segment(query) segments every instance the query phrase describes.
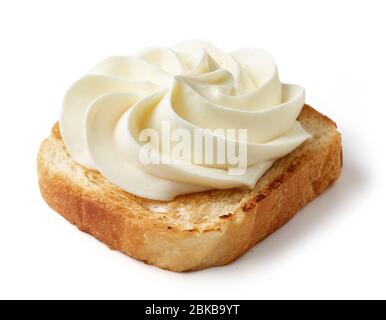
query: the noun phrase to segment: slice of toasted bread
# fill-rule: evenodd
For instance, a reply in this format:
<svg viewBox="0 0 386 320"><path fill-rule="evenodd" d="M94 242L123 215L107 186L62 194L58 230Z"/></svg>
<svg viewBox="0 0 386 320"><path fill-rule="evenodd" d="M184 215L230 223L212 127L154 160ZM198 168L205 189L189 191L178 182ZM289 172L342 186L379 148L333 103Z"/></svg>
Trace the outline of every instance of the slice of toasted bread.
<svg viewBox="0 0 386 320"><path fill-rule="evenodd" d="M58 125L53 127L51 136L42 143L38 157L38 171L41 193L49 205L81 230L89 233L113 249L119 250L130 256L161 268L176 271L196 270L229 263L242 255L249 249L275 231L293 217L298 210L322 192L340 176L342 162L341 138L333 121L306 105L303 109L299 119L305 129L314 137L285 157L275 162L273 166L258 182L253 190L242 188L223 190L216 190L177 197L174 201L162 202L140 198L130 194L114 186L97 172L83 168L71 159L61 138Z"/></svg>

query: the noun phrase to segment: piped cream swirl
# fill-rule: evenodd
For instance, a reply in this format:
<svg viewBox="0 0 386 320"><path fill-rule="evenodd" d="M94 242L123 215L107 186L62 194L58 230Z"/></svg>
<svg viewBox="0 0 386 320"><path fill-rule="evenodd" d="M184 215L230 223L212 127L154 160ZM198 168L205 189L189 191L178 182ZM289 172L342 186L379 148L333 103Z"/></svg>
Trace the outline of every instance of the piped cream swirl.
<svg viewBox="0 0 386 320"><path fill-rule="evenodd" d="M65 95L60 122L61 133L66 147L74 160L85 167L97 170L112 183L128 192L141 197L158 200L170 200L179 195L217 188L221 189L245 186L252 188L273 162L291 152L310 137L297 120L305 99L305 91L301 86L284 84L280 82L276 65L271 56L263 50L247 48L228 54L203 41L185 41L172 48L149 48L132 57L112 57L95 66L90 73L75 83ZM166 120L173 130L184 129L192 134L196 130L213 129L248 129L248 142L236 141L247 149L247 171L241 175L229 175L230 164L207 166L182 159L174 159L170 163L144 164L138 158L143 143L138 139L142 130L150 128L160 133ZM204 131L216 143L221 143L226 137Z"/></svg>

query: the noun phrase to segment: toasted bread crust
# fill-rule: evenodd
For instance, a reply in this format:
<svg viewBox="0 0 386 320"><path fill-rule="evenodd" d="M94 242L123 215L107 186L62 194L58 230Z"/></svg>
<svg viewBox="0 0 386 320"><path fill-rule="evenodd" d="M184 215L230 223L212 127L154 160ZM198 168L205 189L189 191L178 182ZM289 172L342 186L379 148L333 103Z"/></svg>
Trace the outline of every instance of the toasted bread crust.
<svg viewBox="0 0 386 320"><path fill-rule="evenodd" d="M121 251L130 256L161 268L174 271L187 271L227 264L238 258L256 244L268 236L288 221L305 205L321 193L339 177L342 165L342 155L341 138L333 121L306 105L299 118L305 128L313 133L315 139L279 161L266 174L252 191L241 189L213 191L179 197L173 201L173 207L178 206L180 213L186 207L191 222L188 226L176 220L176 215L167 211L160 214L143 209L158 204L172 207L171 203L152 202L131 195L108 184L101 186L102 177L96 172L90 172L76 164L70 164L75 168L81 170L85 181L90 187L86 187L60 171L46 154L53 144L62 144L58 125L54 126L51 136L42 143L38 158L38 173L41 193L48 205L78 227L82 231L89 233L112 249ZM212 215L209 223L194 217L195 203L200 214L206 207L205 217L210 216L209 206L202 206L203 202L217 201L234 195L236 204ZM317 122L318 130L314 129Z"/></svg>

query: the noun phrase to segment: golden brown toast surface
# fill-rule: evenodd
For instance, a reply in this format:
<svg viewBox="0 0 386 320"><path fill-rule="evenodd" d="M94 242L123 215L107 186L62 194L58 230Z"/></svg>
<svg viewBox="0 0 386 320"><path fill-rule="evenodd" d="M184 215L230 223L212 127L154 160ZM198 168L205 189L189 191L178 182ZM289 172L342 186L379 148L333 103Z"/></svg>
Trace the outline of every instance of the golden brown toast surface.
<svg viewBox="0 0 386 320"><path fill-rule="evenodd" d="M53 127L51 136L42 143L38 157L38 170L40 187L43 196L49 205L81 230L90 233L113 249L119 250L135 258L168 270L179 271L195 270L217 265L227 264L239 257L250 248L276 230L294 216L298 210L322 192L339 177L342 164L341 138L334 122L306 105L299 116L299 120L304 128L314 137L285 157L275 162L273 166L258 182L253 190L243 188L216 190L181 196L169 202L150 200L134 196L114 186L96 171L89 170L75 163L67 152L60 135L58 124Z"/></svg>

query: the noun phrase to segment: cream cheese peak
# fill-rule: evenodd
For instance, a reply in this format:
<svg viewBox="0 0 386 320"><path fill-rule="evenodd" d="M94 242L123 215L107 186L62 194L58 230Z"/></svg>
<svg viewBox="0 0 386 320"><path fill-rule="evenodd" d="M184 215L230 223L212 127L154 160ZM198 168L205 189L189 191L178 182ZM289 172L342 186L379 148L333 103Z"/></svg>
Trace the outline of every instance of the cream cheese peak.
<svg viewBox="0 0 386 320"><path fill-rule="evenodd" d="M110 182L128 192L144 198L168 201L179 195L218 188L222 189L244 186L253 188L259 178L269 169L273 162L291 152L311 137L296 120L305 102L305 90L299 86L280 83L277 67L272 57L261 49L244 48L231 53L225 53L207 42L190 39L170 48L148 48L132 57L111 57L96 65L89 73L71 86L64 98L60 120L60 130L65 144L74 161L88 168L97 170ZM151 156L170 160L157 163L144 163L139 157L145 144L140 135L147 130L152 130L162 136L165 123L172 132L182 129L193 137L198 132L218 146L233 143L237 148L245 150L245 170L240 175L230 174L235 165L228 160L210 164L200 163L184 156L164 157L167 152L152 145L149 150ZM218 129L229 130L247 130L246 140L219 134ZM200 151L194 150L190 144L188 148L194 156L200 153L203 159L211 152L204 148ZM174 139L168 143L173 147L177 144Z"/></svg>

